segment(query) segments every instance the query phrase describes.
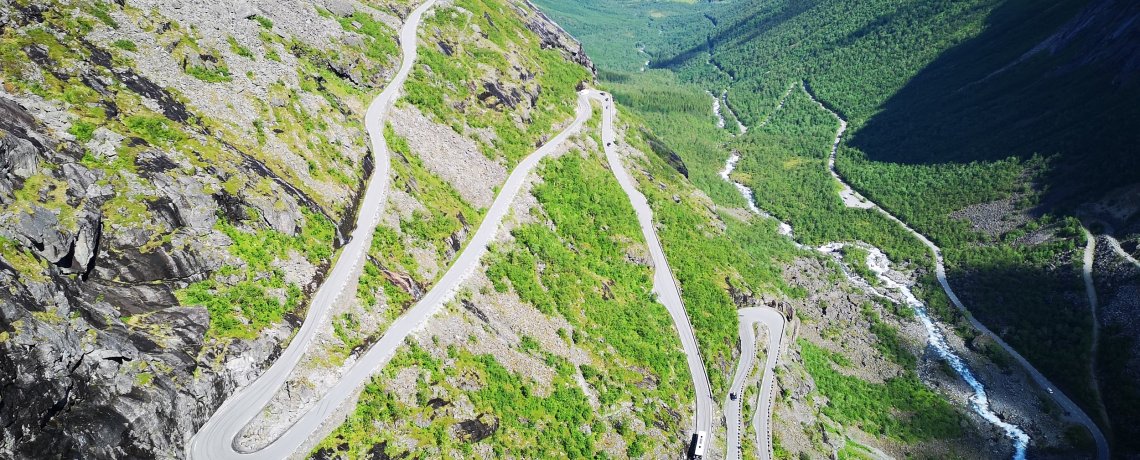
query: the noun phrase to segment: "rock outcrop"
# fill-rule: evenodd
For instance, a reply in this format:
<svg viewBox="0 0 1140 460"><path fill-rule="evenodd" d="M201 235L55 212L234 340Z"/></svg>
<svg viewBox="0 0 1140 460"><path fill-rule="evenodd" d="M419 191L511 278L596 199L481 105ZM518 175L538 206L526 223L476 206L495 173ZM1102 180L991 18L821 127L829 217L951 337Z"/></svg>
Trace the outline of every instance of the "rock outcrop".
<svg viewBox="0 0 1140 460"><path fill-rule="evenodd" d="M515 5L515 12L525 21L527 28L540 37L542 46L546 48L559 49L567 59L577 63L589 69L596 75L596 68L585 52L581 43L566 31L540 9L529 0L523 0L521 6Z"/></svg>
<svg viewBox="0 0 1140 460"><path fill-rule="evenodd" d="M358 198L373 167L362 119L371 95L384 86L397 61L394 32L409 9L404 1L313 0L287 3L259 0L232 2L131 0L90 4L42 4L0 0L0 287L0 458L181 458L185 442L231 392L257 377L275 358L303 312L306 297L320 282L325 268L354 224ZM513 4L543 45L592 68L580 45L530 5ZM531 110L538 91L487 76L477 84L479 101L492 110ZM447 152L446 158L479 157L481 177L500 179L506 171L469 143L463 153ZM426 286L406 272L385 270L384 279L417 298ZM467 240L467 222L445 240L447 258ZM462 191L482 207L493 197L490 183L486 190ZM443 178L462 186L459 173ZM427 168L439 175L438 161Z"/></svg>
<svg viewBox="0 0 1140 460"><path fill-rule="evenodd" d="M257 376L279 352L344 233L354 224L356 200L372 168L362 121L368 93L382 86L395 59L368 51L397 19L374 6L346 2L375 21L366 31L360 23L320 15L321 2L159 2L136 0L87 5L0 1L0 257L0 458L181 458L183 444L229 394ZM362 94L332 91L333 86Z"/></svg>

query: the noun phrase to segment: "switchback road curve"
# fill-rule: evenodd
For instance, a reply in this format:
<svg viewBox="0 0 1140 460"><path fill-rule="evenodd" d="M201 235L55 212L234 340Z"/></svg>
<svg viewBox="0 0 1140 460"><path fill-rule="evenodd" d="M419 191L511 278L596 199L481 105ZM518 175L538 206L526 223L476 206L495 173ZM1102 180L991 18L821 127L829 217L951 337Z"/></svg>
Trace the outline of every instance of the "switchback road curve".
<svg viewBox="0 0 1140 460"><path fill-rule="evenodd" d="M752 370L752 364L756 357L756 349L754 325L763 324L767 329L766 357L752 422L761 460L770 460L772 456L772 438L771 421L775 368L779 355L785 320L782 313L772 308L753 307L738 310L739 322L739 335L741 339L741 355L738 361L734 379L729 391L737 395L735 400L730 397L725 401L725 416L727 427L727 447L726 458L732 460L741 458L742 454L740 441L743 425L741 406L744 399L743 386Z"/></svg>
<svg viewBox="0 0 1140 460"><path fill-rule="evenodd" d="M592 113L585 91L580 94L574 122L553 139L519 163L502 186L498 195L469 244L435 286L410 310L391 325L378 342L363 355L320 400L278 438L263 448L252 452L240 452L235 447L235 440L245 426L258 414L281 387L314 337L316 328L324 321L328 311L360 265L380 215L388 185L389 153L382 135L384 118L396 97L414 62L416 54L416 31L423 14L436 0L428 0L411 13L399 34L404 60L393 82L373 102L366 117L366 125L372 137L377 166L370 181L353 236L324 283L314 297L304 323L282 356L256 381L232 395L187 444L187 458L217 460L240 459L281 459L290 457L347 400L356 394L372 374L384 366L409 334L417 329L446 302L452 298L457 288L476 268L527 176L542 159L555 152L566 139L580 130Z"/></svg>
<svg viewBox="0 0 1140 460"><path fill-rule="evenodd" d="M242 453L234 449L235 441L242 428L260 412L283 385L304 354L333 305L346 289L350 280L358 276L383 209L389 185L390 156L383 133L384 120L411 70L416 58L417 30L424 13L434 4L436 0L427 0L410 13L399 34L402 54L401 66L387 87L370 104L365 117L365 125L370 135L375 166L360 204L356 227L325 280L312 298L305 320L286 348L270 368L255 381L231 395L187 444L185 457L195 459L265 458L277 460L288 457L308 436L296 436L297 431L313 432L320 421L306 416L277 441L256 452Z"/></svg>

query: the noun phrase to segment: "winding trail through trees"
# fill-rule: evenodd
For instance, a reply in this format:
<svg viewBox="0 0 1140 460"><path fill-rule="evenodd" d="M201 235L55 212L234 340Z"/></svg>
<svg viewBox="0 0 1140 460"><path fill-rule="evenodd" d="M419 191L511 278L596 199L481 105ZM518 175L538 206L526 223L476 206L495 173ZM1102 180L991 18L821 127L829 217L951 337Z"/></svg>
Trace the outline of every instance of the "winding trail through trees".
<svg viewBox="0 0 1140 460"><path fill-rule="evenodd" d="M852 189L839 174L835 167L835 161L841 137L847 127L847 122L839 114L824 106L808 88L805 84L801 84L802 89L818 106L836 118L840 124L828 161L829 172L842 186L841 197L847 206L865 209L874 209L889 219L899 224L928 247L934 256L936 268L936 277L949 299L970 323L976 329L989 337L1018 362L1038 385L1047 390L1048 395L1065 411L1068 418L1086 427L1094 439L1097 449L1097 459L1102 460L1109 460L1109 449L1107 440L1099 428L1085 412L1012 347L975 318L956 295L947 280L944 261L940 248L923 235L881 207ZM1023 448L1019 457L1024 458Z"/></svg>

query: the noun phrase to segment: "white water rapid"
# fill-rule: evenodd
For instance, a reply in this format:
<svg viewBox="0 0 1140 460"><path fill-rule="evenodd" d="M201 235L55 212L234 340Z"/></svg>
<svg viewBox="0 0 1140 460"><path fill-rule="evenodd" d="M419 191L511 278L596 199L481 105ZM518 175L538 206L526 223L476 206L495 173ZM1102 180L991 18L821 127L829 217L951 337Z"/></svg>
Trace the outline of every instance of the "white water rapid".
<svg viewBox="0 0 1140 460"><path fill-rule="evenodd" d="M974 391L970 399L973 410L986 420L1003 430L1008 438L1014 442L1014 460L1025 460L1029 440L1029 436L1017 426L1004 421L991 409L984 385L979 381L966 364L949 345L944 335L930 317L924 304L914 295L909 286L895 281L888 276L890 262L886 255L875 246L861 244L857 245L868 251L867 266L874 273L882 286L898 293L924 325L928 334L928 343ZM842 263L841 249L848 244L840 243L829 243L817 249L821 252L833 255ZM851 273L846 273L849 279L867 289L876 290Z"/></svg>

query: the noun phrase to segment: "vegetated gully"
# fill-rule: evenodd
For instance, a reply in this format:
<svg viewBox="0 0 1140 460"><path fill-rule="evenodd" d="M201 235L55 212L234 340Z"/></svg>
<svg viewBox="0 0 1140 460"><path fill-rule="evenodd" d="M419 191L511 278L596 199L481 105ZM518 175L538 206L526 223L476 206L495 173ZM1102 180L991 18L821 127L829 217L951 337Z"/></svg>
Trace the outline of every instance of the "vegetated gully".
<svg viewBox="0 0 1140 460"><path fill-rule="evenodd" d="M385 90L370 105L366 118L366 126L372 139L377 166L369 183L353 235L330 274L314 296L304 323L279 359L259 378L230 397L195 435L187 445L186 457L194 459L278 459L292 457L364 384L373 373L384 367L407 337L418 329L448 301L452 299L458 287L475 269L528 175L541 160L553 153L573 134L579 132L592 113L590 98L603 104L603 137L607 159L617 179L633 204L654 261L654 290L670 313L680 334L695 389L694 429L707 431L711 426L712 400L710 387L694 334L680 297L679 291L652 225L652 212L645 198L636 188L614 148L613 120L616 110L609 95L593 90L580 91L575 118L571 125L518 164L506 181L471 241L436 285L410 310L394 322L378 341L354 364L326 394L279 437L256 451L242 452L235 449L235 440L247 424L258 414L281 387L313 339L317 327L326 320L329 309L341 296L358 276L363 257L379 219L388 187L389 155L383 135L383 122L416 58L416 33L423 14L436 0L427 0L410 14L400 33L403 61L399 71Z"/></svg>
<svg viewBox="0 0 1140 460"><path fill-rule="evenodd" d="M840 194L845 204L850 207L876 210L905 228L926 245L935 256L937 278L947 295L958 309L962 311L975 328L988 336L1019 362L1036 383L1047 390L1050 396L1065 410L1067 415L1090 431L1097 446L1097 459L1107 460L1109 456L1107 442L1096 424L1076 405L1009 345L974 318L952 290L945 276L945 269L940 249L931 241L877 205L856 192L844 181L835 168L835 158L839 144L848 122L825 106L801 83L801 88L822 109L832 114L840 122L828 161L829 172L842 186ZM913 295L908 286L895 282L885 275L889 270L889 261L879 248L860 244L870 252L867 263L882 285L898 292L921 320L928 331L929 343L937 352L963 379L974 391L971 401L973 410L988 421L1001 428L1014 443L1014 460L1024 460L1029 440L1028 436L1021 428L1000 419L990 408L984 387L962 360L948 345L940 330L925 310L925 306ZM733 153L727 161L721 176L735 185L745 198L753 212L766 217L773 217L756 207L751 189L740 183L731 180L730 176L740 158L738 153ZM832 243L816 249L835 256L846 243ZM780 233L791 237L792 232L791 226L780 221ZM848 273L848 277L861 286L874 291L867 283ZM773 112L780 109L792 88L790 88Z"/></svg>
<svg viewBox="0 0 1140 460"><path fill-rule="evenodd" d="M768 336L765 365L762 371L760 389L758 393L752 423L757 446L761 460L770 460L773 455L771 417L774 392L774 372L780 352L785 320L782 313L767 307L752 307L738 310L739 321L738 332L741 342L741 352L730 389L730 395L724 404L727 433L726 458L730 460L739 459L743 455L740 439L743 425L741 406L743 399L743 387L750 374L755 356L755 343L754 324L762 324L767 328ZM751 211L762 217L776 219L756 206L752 190L738 182L732 181L730 176L740 158L735 152L728 160L720 176L735 186L745 199ZM792 227L779 220L778 234L792 237ZM722 122L717 125L723 128L720 101L714 97L713 111ZM791 90L791 86L780 100L775 110L782 108L787 96ZM762 127L768 123L770 115L758 125ZM748 129L741 124L739 133L746 133Z"/></svg>

